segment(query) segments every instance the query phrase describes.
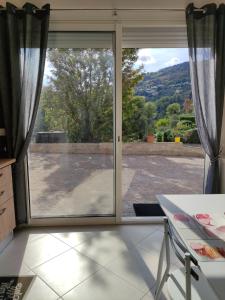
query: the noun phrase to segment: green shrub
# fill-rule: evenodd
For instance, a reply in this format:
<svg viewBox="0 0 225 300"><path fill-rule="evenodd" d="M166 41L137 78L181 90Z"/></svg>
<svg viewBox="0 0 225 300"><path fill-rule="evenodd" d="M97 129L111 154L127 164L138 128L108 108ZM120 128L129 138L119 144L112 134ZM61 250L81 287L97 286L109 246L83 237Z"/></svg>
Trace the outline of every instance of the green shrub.
<svg viewBox="0 0 225 300"><path fill-rule="evenodd" d="M192 122L190 123L195 123L195 116L192 114L184 114L180 115L180 121L186 120L187 121Z"/></svg>
<svg viewBox="0 0 225 300"><path fill-rule="evenodd" d="M157 142L163 142L164 140L164 133L160 131L156 133L156 138Z"/></svg>
<svg viewBox="0 0 225 300"><path fill-rule="evenodd" d="M192 129L194 125L194 129L195 128L195 124L193 123L189 120L183 119L184 120L180 120L177 124L177 125L185 127L189 129Z"/></svg>
<svg viewBox="0 0 225 300"><path fill-rule="evenodd" d="M155 123L155 127L159 130L157 131L161 132L165 130L169 127L169 119L164 118L162 119L158 119Z"/></svg>
<svg viewBox="0 0 225 300"><path fill-rule="evenodd" d="M183 141L184 143L195 144L200 144L200 141L198 133L196 128L192 129L190 129L186 131L183 135Z"/></svg>
<svg viewBox="0 0 225 300"><path fill-rule="evenodd" d="M164 138L163 136L164 142L174 142L174 136L175 138L173 130L169 129L165 131L164 134Z"/></svg>
<svg viewBox="0 0 225 300"><path fill-rule="evenodd" d="M175 130L182 134L186 131L190 129L192 129L190 125L190 124L187 123L187 121L181 120L183 121L179 121L176 126Z"/></svg>

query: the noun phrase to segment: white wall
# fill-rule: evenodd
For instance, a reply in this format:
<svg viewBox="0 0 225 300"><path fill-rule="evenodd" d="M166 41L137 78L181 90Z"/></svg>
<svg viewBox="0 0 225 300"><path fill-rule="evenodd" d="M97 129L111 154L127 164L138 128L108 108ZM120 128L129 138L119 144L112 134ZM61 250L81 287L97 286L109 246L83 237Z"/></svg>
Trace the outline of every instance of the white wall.
<svg viewBox="0 0 225 300"><path fill-rule="evenodd" d="M59 0L31 0L31 2L40 7L46 3L50 3L52 9L92 9L88 11L82 10L76 11L72 10L66 11L52 11L50 18L50 30L88 30L88 25L85 23L94 24L97 22L104 22L104 24L113 24L117 21L123 23L124 26L129 27L135 27L152 26L165 27L170 26L185 27L186 24L185 19L185 8L192 0L139 0L141 1L133 0L66 0L63 1ZM122 10L117 11L117 16L114 16L112 11L92 11L95 9L127 9L126 11ZM11 0L16 6L20 7L24 4L25 0ZM201 6L212 1L193 1L196 6ZM87 26L81 26L82 20ZM95 31L95 26L89 26L91 28ZM106 26L104 30L110 30ZM4 6L6 1L2 1ZM129 9L138 9L133 11ZM147 9L153 9L152 11Z"/></svg>
<svg viewBox="0 0 225 300"><path fill-rule="evenodd" d="M52 8L178 8L182 9L186 7L190 2L194 2L196 6L200 6L207 3L211 3L212 1L200 1L182 0L138 0L140 1L134 0L75 0L77 1L71 0L34 0L29 1L39 6L40 6L49 2ZM25 0L12 0L11 2L18 6L24 5ZM213 2L220 3L223 1L214 1ZM2 1L4 6L6 1Z"/></svg>

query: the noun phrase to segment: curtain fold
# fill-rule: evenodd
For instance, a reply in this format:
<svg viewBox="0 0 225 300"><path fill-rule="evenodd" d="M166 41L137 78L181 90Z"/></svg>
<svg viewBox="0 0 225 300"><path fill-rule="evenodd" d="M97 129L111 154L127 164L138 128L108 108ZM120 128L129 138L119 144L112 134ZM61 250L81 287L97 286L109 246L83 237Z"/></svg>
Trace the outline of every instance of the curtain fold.
<svg viewBox="0 0 225 300"><path fill-rule="evenodd" d="M195 109L197 127L202 146L206 155L205 159L204 193L220 193L219 166L219 159L221 151L221 134L224 100L225 76L225 5L221 4L218 8L216 4L209 4L204 6L200 9L196 9L193 4L187 5L186 12L187 32L188 40L191 80L193 101Z"/></svg>
<svg viewBox="0 0 225 300"><path fill-rule="evenodd" d="M42 84L44 71L47 43L49 20L50 7L48 4L39 9L32 4L26 3L22 9L18 9L10 3L6 3L6 8L0 7L0 100L3 112L4 124L6 131L8 156L16 159L16 163L13 167L13 182L17 224L27 223L27 193L26 156L32 133L37 112Z"/></svg>

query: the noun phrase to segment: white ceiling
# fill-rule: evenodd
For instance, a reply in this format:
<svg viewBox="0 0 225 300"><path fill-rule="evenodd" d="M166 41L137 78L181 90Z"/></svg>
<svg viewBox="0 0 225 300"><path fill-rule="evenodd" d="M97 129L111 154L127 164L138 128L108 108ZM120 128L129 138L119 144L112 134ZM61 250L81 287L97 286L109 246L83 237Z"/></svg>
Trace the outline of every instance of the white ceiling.
<svg viewBox="0 0 225 300"><path fill-rule="evenodd" d="M119 9L134 8L140 9L147 8L152 8L156 9L159 8L180 9L184 9L190 2L194 2L196 6L201 6L207 3L211 3L212 1L208 0L201 1L179 0L138 0L140 1L134 0L74 0L34 0L28 1L38 6L41 6L49 2L52 8L73 8L100 9L98 8L104 9L104 8L108 9L115 8ZM27 1L23 0L11 0L11 3L15 4L16 6L20 7ZM212 2L221 3L221 1L214 1ZM5 6L5 1L1 1Z"/></svg>
<svg viewBox="0 0 225 300"><path fill-rule="evenodd" d="M84 30L88 31L93 30L114 30L111 24L122 23L123 28L128 27L186 27L185 12L186 7L192 0L107 0L29 0L11 0L17 7L21 7L26 1L33 2L38 8L47 3L50 3L52 11L50 15L50 31L75 31ZM193 1L197 8L207 3L211 3L212 0L204 1ZM96 27L93 25L104 23L104 26ZM115 15L111 9L118 9ZM54 9L68 9L66 10L58 10L54 11ZM6 1L2 1L4 6ZM221 2L215 0L213 2ZM97 9L104 9L102 11ZM105 26L109 24L109 27Z"/></svg>

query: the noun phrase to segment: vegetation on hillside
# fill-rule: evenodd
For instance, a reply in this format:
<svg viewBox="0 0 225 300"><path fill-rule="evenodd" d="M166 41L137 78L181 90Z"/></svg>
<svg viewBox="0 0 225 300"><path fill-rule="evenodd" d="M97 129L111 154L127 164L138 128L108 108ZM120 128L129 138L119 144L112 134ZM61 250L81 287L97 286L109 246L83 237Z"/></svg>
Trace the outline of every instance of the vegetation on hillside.
<svg viewBox="0 0 225 300"><path fill-rule="evenodd" d="M180 96L181 101L186 98L191 98L191 87L189 69L189 62L185 62L176 65L164 68L156 72L147 73L143 74L143 80L138 83L135 89L135 93L141 96L145 96L146 100L155 101L161 98L166 96L171 97ZM173 99L178 102L177 99Z"/></svg>

